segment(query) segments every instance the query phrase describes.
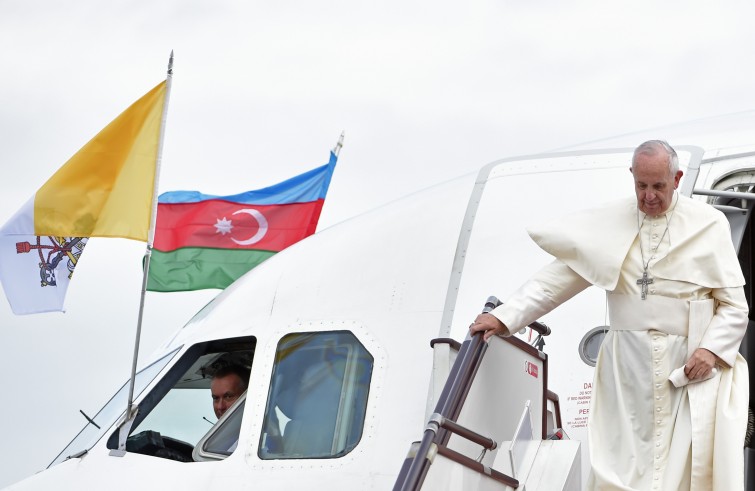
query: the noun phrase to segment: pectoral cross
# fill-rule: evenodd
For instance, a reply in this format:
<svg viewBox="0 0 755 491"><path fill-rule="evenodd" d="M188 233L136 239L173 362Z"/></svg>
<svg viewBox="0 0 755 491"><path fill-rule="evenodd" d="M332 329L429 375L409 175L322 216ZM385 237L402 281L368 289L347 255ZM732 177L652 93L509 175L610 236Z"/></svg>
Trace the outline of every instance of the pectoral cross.
<svg viewBox="0 0 755 491"><path fill-rule="evenodd" d="M636 283L641 286L641 299L644 300L646 299L648 290L648 285L653 283L653 278L649 278L647 271L644 270L642 278L637 280Z"/></svg>

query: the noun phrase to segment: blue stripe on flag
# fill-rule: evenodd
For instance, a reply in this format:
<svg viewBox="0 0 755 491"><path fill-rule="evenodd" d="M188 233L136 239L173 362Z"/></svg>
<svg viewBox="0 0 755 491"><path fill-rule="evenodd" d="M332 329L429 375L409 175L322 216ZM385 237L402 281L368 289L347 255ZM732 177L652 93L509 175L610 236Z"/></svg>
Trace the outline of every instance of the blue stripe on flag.
<svg viewBox="0 0 755 491"><path fill-rule="evenodd" d="M216 199L247 204L256 204L260 205L277 204L305 203L325 198L330 183L337 159L331 151L329 163L271 186L262 189L249 191L235 195L221 196L204 194L197 191L177 191L165 192L159 196L158 202L167 204L178 203L193 203Z"/></svg>

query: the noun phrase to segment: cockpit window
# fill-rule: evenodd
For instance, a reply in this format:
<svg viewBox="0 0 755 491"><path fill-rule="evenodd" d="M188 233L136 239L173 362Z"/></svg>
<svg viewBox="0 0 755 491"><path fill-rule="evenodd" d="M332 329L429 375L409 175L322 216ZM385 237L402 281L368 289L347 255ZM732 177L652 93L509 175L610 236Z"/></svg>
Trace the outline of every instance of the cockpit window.
<svg viewBox="0 0 755 491"><path fill-rule="evenodd" d="M351 451L358 443L362 435L367 405L368 394L374 359L352 333L344 331L335 332L301 333L290 334L282 338L277 349L270 390L267 403L262 435L258 455L263 459L303 459L340 457Z"/></svg>
<svg viewBox="0 0 755 491"><path fill-rule="evenodd" d="M120 389L92 419L93 423L88 423L54 460L50 465L54 465L76 454L89 450L116 421L118 417L126 411L129 384L128 380ZM167 354L158 360L141 370L136 374L134 386L134 394L137 398L144 389L173 358L180 348Z"/></svg>
<svg viewBox="0 0 755 491"><path fill-rule="evenodd" d="M251 337L216 340L195 345L188 349L150 393L139 402L137 415L126 442L126 451L186 462L194 461L192 456L195 445L230 407L245 394L257 339ZM118 430L108 439L108 448L118 448ZM235 430L237 440L239 424Z"/></svg>
<svg viewBox="0 0 755 491"><path fill-rule="evenodd" d="M216 426L199 441L194 450L192 458L196 461L206 461L221 460L230 455L237 447L245 404L246 394L244 394L234 406L230 408Z"/></svg>

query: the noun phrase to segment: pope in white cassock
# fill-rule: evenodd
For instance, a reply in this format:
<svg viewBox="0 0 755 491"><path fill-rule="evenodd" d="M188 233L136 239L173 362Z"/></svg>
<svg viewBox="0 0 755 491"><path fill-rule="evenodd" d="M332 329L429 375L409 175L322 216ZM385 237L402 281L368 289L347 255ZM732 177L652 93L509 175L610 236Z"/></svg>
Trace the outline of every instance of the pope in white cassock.
<svg viewBox="0 0 755 491"><path fill-rule="evenodd" d="M602 344L596 366L591 413L588 424L591 470L587 490L671 490L730 491L744 488L743 447L747 421L748 387L747 364L738 352L748 321L748 307L743 288L745 283L724 215L709 205L680 195L676 190L682 176L675 151L664 141L654 140L641 144L634 152L631 168L637 199L624 200L596 209L574 214L542 230L529 230L531 238L556 259L536 274L495 311L478 316L470 330L485 331L485 339L496 334L507 336L532 322L591 285L606 289L611 327Z"/></svg>

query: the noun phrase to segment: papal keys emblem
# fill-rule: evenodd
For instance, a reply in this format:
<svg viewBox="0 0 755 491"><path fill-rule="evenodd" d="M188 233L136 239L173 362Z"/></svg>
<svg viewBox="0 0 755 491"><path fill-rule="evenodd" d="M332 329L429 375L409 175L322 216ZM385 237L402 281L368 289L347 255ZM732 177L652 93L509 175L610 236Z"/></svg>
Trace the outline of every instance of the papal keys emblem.
<svg viewBox="0 0 755 491"><path fill-rule="evenodd" d="M40 262L39 262L41 286L56 286L56 269L62 261L66 261L66 265L68 272L68 278L70 279L87 241L87 237L36 236L36 246L28 242L16 242L16 252L19 254L29 253L36 249L39 256Z"/></svg>

